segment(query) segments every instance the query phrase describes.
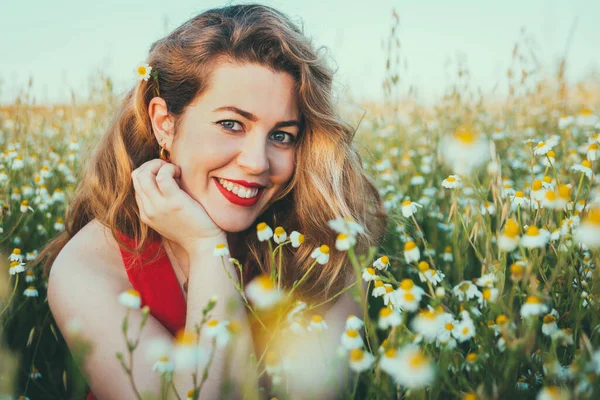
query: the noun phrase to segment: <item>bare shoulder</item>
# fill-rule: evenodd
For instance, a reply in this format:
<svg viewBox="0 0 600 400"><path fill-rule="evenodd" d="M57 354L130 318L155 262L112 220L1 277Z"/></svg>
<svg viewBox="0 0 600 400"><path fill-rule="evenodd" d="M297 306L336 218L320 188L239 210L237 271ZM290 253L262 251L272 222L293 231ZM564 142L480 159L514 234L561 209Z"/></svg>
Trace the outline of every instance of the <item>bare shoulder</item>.
<svg viewBox="0 0 600 400"><path fill-rule="evenodd" d="M95 219L87 224L76 234L69 241L61 251L57 257L51 269L50 276L52 277L53 273L74 273L83 272L94 275L98 274L109 275L115 278L121 277L127 281L127 276L122 261L118 245L108 228Z"/></svg>
<svg viewBox="0 0 600 400"><path fill-rule="evenodd" d="M65 326L67 320L86 312L86 308L90 307L94 300L87 297L100 290L109 295L115 295L129 288L130 284L120 255L118 245L108 229L95 219L85 226L65 245L56 258L50 270L48 282L48 303L59 326Z"/></svg>

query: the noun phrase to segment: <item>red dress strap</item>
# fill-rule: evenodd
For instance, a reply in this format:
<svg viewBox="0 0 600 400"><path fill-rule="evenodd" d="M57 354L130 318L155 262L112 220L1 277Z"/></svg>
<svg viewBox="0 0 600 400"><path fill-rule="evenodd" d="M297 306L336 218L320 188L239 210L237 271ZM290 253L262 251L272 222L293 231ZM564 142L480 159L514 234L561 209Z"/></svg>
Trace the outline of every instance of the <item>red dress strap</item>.
<svg viewBox="0 0 600 400"><path fill-rule="evenodd" d="M175 335L177 331L185 327L186 317L186 302L173 268L160 240L156 240L146 246L138 257L124 249L120 249L125 268L133 288L140 293L142 307L146 305L150 308L150 314L169 330L171 334ZM118 237L131 248L136 247L136 241L125 234L117 233ZM86 400L97 400L90 390ZM160 254L156 256L158 250Z"/></svg>

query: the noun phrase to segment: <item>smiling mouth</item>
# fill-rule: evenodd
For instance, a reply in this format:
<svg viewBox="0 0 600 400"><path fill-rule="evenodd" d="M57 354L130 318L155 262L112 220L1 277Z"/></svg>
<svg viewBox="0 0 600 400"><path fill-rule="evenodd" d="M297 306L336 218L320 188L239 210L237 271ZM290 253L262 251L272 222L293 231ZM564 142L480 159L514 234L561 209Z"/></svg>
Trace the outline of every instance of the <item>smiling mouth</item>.
<svg viewBox="0 0 600 400"><path fill-rule="evenodd" d="M229 202L239 206L249 207L256 204L264 191L265 188L248 188L241 185L237 185L233 187L232 183L216 177L212 177L216 186L221 193ZM252 197L245 197L250 196Z"/></svg>

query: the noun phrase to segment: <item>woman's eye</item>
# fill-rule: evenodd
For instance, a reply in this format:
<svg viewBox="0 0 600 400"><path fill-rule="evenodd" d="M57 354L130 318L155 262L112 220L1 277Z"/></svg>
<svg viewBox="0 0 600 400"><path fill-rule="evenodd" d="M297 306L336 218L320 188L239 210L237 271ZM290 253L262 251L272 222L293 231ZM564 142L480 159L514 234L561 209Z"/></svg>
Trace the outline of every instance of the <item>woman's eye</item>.
<svg viewBox="0 0 600 400"><path fill-rule="evenodd" d="M285 132L274 132L273 135L274 139L279 142L283 144L291 144L295 142L295 136L289 133ZM287 136L288 140L286 142L286 138Z"/></svg>
<svg viewBox="0 0 600 400"><path fill-rule="evenodd" d="M235 126L235 124L239 124L241 127L241 125L238 121L232 120L225 120L217 122L226 129L232 131L237 131L239 130L233 129L233 126Z"/></svg>

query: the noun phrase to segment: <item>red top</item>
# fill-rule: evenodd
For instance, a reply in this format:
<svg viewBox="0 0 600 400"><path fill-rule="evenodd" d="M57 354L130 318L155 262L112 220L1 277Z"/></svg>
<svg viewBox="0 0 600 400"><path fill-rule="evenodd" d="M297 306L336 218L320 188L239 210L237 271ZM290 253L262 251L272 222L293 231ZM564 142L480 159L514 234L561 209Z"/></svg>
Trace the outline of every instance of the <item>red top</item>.
<svg viewBox="0 0 600 400"><path fill-rule="evenodd" d="M185 328L186 314L186 302L174 271L169 259L163 247L161 254L153 261L151 260L162 245L161 240L156 240L148 245L139 258L124 249L120 249L125 268L133 288L140 293L141 301L141 306L148 305L150 309L150 314L164 326L174 335L180 329ZM119 238L130 247L135 247L135 240L123 234L119 234ZM91 391L87 395L87 400L97 400Z"/></svg>

